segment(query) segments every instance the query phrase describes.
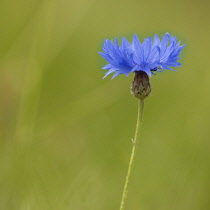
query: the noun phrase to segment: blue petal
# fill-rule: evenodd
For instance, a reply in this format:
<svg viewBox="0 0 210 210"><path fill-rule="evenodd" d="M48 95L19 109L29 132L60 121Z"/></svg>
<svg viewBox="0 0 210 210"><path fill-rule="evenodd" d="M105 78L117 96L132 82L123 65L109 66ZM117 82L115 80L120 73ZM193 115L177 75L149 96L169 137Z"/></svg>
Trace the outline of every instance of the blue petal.
<svg viewBox="0 0 210 210"><path fill-rule="evenodd" d="M101 68L103 69L107 69L107 70L112 68L114 67L110 64L108 64L103 67Z"/></svg>
<svg viewBox="0 0 210 210"><path fill-rule="evenodd" d="M118 70L112 77L112 79L113 79L120 74Z"/></svg>
<svg viewBox="0 0 210 210"><path fill-rule="evenodd" d="M147 37L149 38L145 39L144 44L144 62L147 62L148 57L149 57L152 45L152 41L151 37Z"/></svg>
<svg viewBox="0 0 210 210"><path fill-rule="evenodd" d="M152 45L157 46L161 45L160 44L160 39L158 35L156 34L155 33L154 40L154 44Z"/></svg>
<svg viewBox="0 0 210 210"><path fill-rule="evenodd" d="M112 68L114 69L111 69L107 72L106 73L104 77L103 78L103 79L109 75L110 74L116 71L116 69Z"/></svg>
<svg viewBox="0 0 210 210"><path fill-rule="evenodd" d="M135 49L134 54L135 58L137 59L138 63L143 63L144 61L144 51L143 47L138 38L136 34L135 34L133 38L133 44Z"/></svg>

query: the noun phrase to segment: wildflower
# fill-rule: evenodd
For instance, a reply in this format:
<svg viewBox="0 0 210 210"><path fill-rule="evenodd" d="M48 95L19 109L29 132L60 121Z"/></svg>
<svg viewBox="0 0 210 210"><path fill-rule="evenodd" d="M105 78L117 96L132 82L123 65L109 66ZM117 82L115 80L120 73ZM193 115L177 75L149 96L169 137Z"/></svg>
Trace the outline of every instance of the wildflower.
<svg viewBox="0 0 210 210"><path fill-rule="evenodd" d="M184 45L180 46L180 42L177 43L176 37L174 37L167 32L160 41L159 35L155 35L153 42L151 37L146 38L143 43L140 42L137 35L134 35L131 45L125 38L122 38L122 42L120 46L118 43L118 39L116 37L114 41L115 42L105 39L103 48L103 52L98 52L102 57L106 59L109 64L105 65L102 69L108 70L104 77L104 78L110 74L114 72L113 78L120 74L124 74L127 76L132 72L144 71L149 77L155 72L159 72L165 70L174 70L169 67L180 67L182 64L176 61L181 58L177 57L179 56L184 46Z"/></svg>
<svg viewBox="0 0 210 210"><path fill-rule="evenodd" d="M143 43L140 42L137 35L134 35L131 44L124 38L123 38L120 46L116 37L113 42L109 40L105 39L103 47L103 52L98 53L109 63L102 68L103 69L108 70L103 78L114 72L113 78L120 74L124 74L127 76L132 72L136 73L135 74L131 87L132 94L139 99L138 102L138 110L136 127L134 139L132 139L133 145L129 163L128 169L121 200L120 206L120 210L124 210L125 203L128 190L129 181L131 176L131 170L133 166L136 147L138 138L137 139L138 134L139 126L141 127L143 117L144 101L145 98L148 97L151 91L151 87L149 79L155 72L160 72L166 70L174 70L170 67L179 67L182 65L176 60L180 59L179 56L184 46L185 45L180 45L176 38L168 33L166 33L161 40L158 35L155 35L153 41L151 37L146 38Z"/></svg>

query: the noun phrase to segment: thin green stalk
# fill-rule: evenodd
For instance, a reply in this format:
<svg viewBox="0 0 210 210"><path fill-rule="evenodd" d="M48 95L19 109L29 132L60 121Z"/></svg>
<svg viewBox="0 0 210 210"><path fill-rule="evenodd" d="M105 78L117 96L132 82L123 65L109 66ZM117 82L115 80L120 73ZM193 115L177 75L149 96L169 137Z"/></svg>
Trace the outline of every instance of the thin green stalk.
<svg viewBox="0 0 210 210"><path fill-rule="evenodd" d="M134 159L135 153L137 142L138 131L140 130L142 123L143 115L144 101L143 99L139 99L138 106L138 111L136 127L134 139L132 140L133 144L132 150L129 163L127 174L124 186L124 188L123 192L120 206L120 210L123 210L124 208L125 203L127 194L128 192L128 186L130 179L130 177L132 169L134 163Z"/></svg>

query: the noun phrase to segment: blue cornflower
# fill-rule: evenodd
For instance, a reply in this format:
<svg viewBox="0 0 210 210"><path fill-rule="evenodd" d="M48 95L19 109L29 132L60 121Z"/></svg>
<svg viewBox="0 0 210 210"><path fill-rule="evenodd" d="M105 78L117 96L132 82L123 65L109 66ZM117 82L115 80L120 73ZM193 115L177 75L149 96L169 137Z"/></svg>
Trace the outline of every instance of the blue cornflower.
<svg viewBox="0 0 210 210"><path fill-rule="evenodd" d="M137 35L134 35L131 45L125 38L122 38L122 42L120 46L118 43L118 39L116 37L114 41L115 42L105 39L103 48L103 52L98 52L102 57L106 59L109 64L105 65L102 69L108 70L104 77L104 78L110 74L114 72L113 78L120 74L124 74L127 76L132 72L136 72L141 71L145 72L147 75L151 76L155 71L174 70L169 67L180 67L181 63L177 62L177 61L182 50L185 45L180 46L180 42L177 43L176 37L171 36L168 32L163 37L161 41L158 35L155 35L153 42L151 37L146 38L143 43L140 42Z"/></svg>

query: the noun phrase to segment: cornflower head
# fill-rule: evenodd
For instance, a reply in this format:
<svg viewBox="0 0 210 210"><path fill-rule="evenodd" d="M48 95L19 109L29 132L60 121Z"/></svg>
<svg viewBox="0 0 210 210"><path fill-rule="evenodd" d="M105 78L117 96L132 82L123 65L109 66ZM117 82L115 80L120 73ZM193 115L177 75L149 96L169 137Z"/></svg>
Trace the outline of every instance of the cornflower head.
<svg viewBox="0 0 210 210"><path fill-rule="evenodd" d="M108 70L103 78L114 72L113 78L120 74L124 74L127 76L132 72L136 73L133 81L131 89L133 94L138 98L143 99L147 97L151 91L151 86L148 78L155 74L154 72L161 72L165 70L174 70L170 67L180 67L181 63L177 62L177 61L182 50L185 45L180 45L176 38L168 33L166 33L161 40L158 35L155 35L153 41L151 37L146 38L141 44L136 33L133 37L132 43L129 43L123 36L122 41L120 46L116 37L113 42L109 40L105 39L103 47L103 52L98 52L109 64L105 65L102 69Z"/></svg>

